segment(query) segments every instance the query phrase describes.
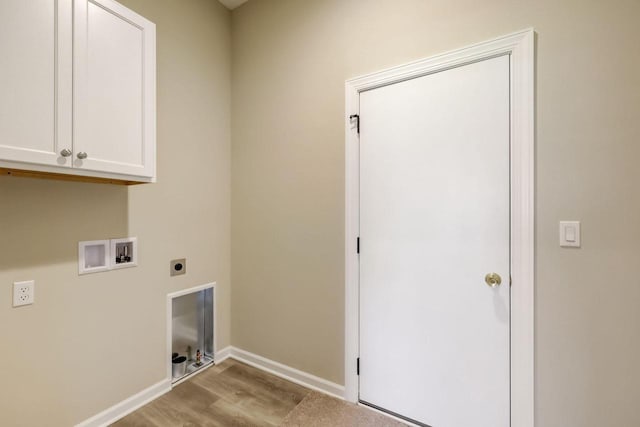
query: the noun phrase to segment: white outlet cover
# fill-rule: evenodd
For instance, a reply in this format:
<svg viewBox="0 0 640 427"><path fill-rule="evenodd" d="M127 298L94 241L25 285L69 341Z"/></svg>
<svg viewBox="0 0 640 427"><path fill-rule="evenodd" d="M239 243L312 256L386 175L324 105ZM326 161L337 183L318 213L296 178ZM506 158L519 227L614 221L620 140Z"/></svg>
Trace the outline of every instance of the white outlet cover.
<svg viewBox="0 0 640 427"><path fill-rule="evenodd" d="M20 306L33 304L35 300L35 280L28 281L14 282L13 287L13 306L16 307Z"/></svg>

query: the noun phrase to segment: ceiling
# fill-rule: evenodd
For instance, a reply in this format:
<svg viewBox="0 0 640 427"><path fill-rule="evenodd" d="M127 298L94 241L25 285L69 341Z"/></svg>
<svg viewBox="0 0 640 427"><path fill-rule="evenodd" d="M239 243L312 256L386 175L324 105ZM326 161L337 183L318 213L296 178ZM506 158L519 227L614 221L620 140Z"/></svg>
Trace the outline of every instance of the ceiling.
<svg viewBox="0 0 640 427"><path fill-rule="evenodd" d="M248 0L219 0L220 2L221 3L229 9L232 10L236 8L246 2Z"/></svg>

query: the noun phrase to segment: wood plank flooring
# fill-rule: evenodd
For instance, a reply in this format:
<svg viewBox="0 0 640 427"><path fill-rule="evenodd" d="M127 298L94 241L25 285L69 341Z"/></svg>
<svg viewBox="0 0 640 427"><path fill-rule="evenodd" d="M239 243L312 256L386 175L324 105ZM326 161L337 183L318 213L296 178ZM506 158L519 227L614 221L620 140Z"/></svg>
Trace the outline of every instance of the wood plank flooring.
<svg viewBox="0 0 640 427"><path fill-rule="evenodd" d="M220 364L212 367L173 388L173 390L125 417L113 425L117 427L147 426L152 427L183 427L202 426L211 427L244 426L302 426L319 427L323 426L340 427L374 427L383 426L393 427L405 425L369 410L311 390L231 359L227 359Z"/></svg>

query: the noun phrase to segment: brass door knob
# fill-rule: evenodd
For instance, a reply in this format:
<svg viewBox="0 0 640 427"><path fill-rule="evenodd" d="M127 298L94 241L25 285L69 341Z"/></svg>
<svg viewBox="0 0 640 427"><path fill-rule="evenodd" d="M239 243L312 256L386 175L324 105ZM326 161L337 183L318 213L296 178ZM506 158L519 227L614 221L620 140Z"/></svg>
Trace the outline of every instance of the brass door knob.
<svg viewBox="0 0 640 427"><path fill-rule="evenodd" d="M500 285L501 283L501 276L496 273L488 273L485 277L485 281L488 286L492 288L493 288Z"/></svg>

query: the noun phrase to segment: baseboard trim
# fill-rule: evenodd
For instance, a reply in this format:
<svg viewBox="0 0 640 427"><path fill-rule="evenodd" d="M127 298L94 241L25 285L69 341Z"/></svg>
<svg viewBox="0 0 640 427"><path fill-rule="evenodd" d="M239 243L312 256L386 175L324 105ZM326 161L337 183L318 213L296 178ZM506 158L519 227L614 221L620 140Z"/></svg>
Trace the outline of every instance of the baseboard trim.
<svg viewBox="0 0 640 427"><path fill-rule="evenodd" d="M343 400L345 390L344 386L331 382L327 380L283 364L252 353L235 347L227 347L221 351L228 351L230 355L226 356L272 374L284 379L311 389Z"/></svg>
<svg viewBox="0 0 640 427"><path fill-rule="evenodd" d="M228 346L216 352L214 358L214 364L218 364L231 357L232 347Z"/></svg>
<svg viewBox="0 0 640 427"><path fill-rule="evenodd" d="M99 427L108 426L132 412L171 390L171 379L165 379L116 404L94 416L76 425L75 427Z"/></svg>

